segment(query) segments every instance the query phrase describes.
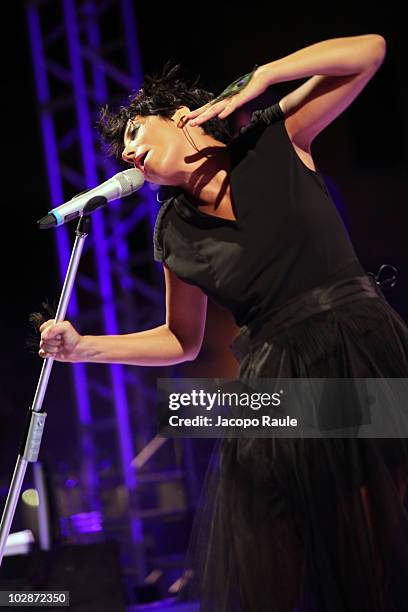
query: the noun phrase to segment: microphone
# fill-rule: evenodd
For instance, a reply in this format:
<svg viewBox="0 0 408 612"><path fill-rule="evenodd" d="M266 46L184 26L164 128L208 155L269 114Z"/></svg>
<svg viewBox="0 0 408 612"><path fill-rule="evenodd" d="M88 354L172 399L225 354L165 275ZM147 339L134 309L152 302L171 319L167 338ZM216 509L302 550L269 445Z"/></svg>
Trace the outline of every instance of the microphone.
<svg viewBox="0 0 408 612"><path fill-rule="evenodd" d="M143 173L135 168L132 168L118 173L98 186L80 194L63 204L53 209L45 216L36 222L40 229L47 229L61 225L78 217L82 214L84 208L91 198L99 197L106 198L107 201L115 200L129 195L141 188L144 183Z"/></svg>

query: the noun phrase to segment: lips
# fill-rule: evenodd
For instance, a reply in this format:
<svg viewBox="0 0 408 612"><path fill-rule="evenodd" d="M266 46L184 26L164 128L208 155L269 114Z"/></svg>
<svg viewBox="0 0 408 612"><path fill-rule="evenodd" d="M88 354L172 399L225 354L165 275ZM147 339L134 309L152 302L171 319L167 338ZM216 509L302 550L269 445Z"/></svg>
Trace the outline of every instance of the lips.
<svg viewBox="0 0 408 612"><path fill-rule="evenodd" d="M149 152L149 151L150 150L146 151L140 155L135 159L135 165L138 169L143 171L144 169L144 163L147 156Z"/></svg>

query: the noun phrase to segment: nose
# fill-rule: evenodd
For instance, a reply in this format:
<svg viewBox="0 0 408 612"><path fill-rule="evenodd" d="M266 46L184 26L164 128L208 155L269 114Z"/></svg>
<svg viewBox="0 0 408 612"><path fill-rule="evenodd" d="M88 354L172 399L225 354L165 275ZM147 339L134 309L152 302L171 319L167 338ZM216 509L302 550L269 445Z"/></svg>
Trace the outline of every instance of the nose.
<svg viewBox="0 0 408 612"><path fill-rule="evenodd" d="M135 152L136 148L134 144L130 143L128 143L125 147L122 153L122 158L125 162L132 163L133 163L135 155Z"/></svg>

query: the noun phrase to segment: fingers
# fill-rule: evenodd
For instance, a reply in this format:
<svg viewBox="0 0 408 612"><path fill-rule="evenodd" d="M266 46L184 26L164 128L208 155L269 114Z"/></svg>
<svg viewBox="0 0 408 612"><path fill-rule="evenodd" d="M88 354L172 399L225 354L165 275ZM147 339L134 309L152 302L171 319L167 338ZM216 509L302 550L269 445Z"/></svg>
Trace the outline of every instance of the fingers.
<svg viewBox="0 0 408 612"><path fill-rule="evenodd" d="M55 320L56 319L50 319L52 320L48 320L41 325L39 329L40 332L42 332L46 330L46 329L54 324Z"/></svg>
<svg viewBox="0 0 408 612"><path fill-rule="evenodd" d="M67 320L56 324L53 322L45 328L41 335L41 338L48 341L54 339L59 335L63 334L64 332L68 331L70 324Z"/></svg>
<svg viewBox="0 0 408 612"><path fill-rule="evenodd" d="M46 340L48 341L42 340L40 342L40 346L39 355L46 358L52 356L56 355L61 349L64 345L64 341L62 336L58 335L54 340Z"/></svg>
<svg viewBox="0 0 408 612"><path fill-rule="evenodd" d="M185 116L187 119L191 119L196 117L205 110L209 108L210 102L209 102L200 107L186 114Z"/></svg>
<svg viewBox="0 0 408 612"><path fill-rule="evenodd" d="M56 323L54 318L41 325L40 329L41 333L41 337L38 354L43 358L55 357L60 351L64 344L64 333L69 329L70 323L67 321Z"/></svg>
<svg viewBox="0 0 408 612"><path fill-rule="evenodd" d="M210 106L206 105L200 109L197 109L186 115L186 117L192 127L200 125L204 122L218 115L219 119L224 119L236 110L235 109L239 106L237 96L235 96L235 99L229 99L227 98L216 103Z"/></svg>
<svg viewBox="0 0 408 612"><path fill-rule="evenodd" d="M39 349L38 354L41 357L45 359L48 358L55 358L60 350L60 348L47 348L43 347Z"/></svg>
<svg viewBox="0 0 408 612"><path fill-rule="evenodd" d="M231 100L225 107L218 116L221 119L223 119L230 115L231 113L235 111L237 105L236 102Z"/></svg>
<svg viewBox="0 0 408 612"><path fill-rule="evenodd" d="M56 339L52 340L41 340L40 343L40 347L43 346L46 348L49 347L60 347L64 343L62 337L57 335Z"/></svg>
<svg viewBox="0 0 408 612"><path fill-rule="evenodd" d="M227 102L223 101L213 104L209 103L197 109L186 115L186 119L192 127L200 125L204 122L218 115L226 106Z"/></svg>

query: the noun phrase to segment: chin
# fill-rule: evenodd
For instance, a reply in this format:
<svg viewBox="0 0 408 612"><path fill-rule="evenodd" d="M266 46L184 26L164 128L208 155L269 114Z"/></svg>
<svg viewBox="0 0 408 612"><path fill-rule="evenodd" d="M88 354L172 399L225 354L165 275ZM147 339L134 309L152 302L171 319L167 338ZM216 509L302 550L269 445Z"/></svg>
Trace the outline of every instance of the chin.
<svg viewBox="0 0 408 612"><path fill-rule="evenodd" d="M160 173L160 177L157 173L150 172L148 170L145 174L145 179L152 183L156 184L160 186L175 186L175 180L173 174L172 176L168 176L161 174Z"/></svg>
<svg viewBox="0 0 408 612"><path fill-rule="evenodd" d="M167 180L165 176L163 176L162 168L156 168L154 163L147 163L144 168L144 178L151 183L155 184L160 185L164 184Z"/></svg>

